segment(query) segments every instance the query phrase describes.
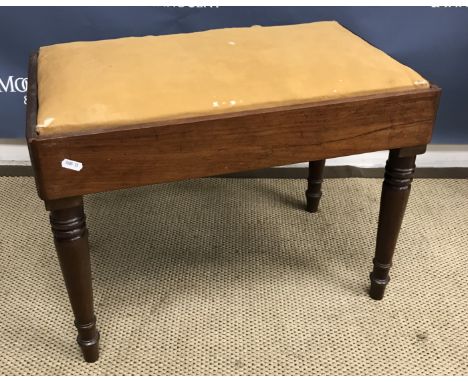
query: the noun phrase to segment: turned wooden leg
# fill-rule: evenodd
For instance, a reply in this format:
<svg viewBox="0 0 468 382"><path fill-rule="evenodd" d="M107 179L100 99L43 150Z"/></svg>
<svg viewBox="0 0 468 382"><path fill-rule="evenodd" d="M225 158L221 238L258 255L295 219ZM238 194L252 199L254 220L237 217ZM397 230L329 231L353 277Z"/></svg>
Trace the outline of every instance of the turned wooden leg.
<svg viewBox="0 0 468 382"><path fill-rule="evenodd" d="M46 207L50 214L50 221L54 237L55 245L71 305L75 318L75 325L78 331L77 341L87 362L96 362L99 356L98 349L99 334L96 328L96 320L93 309L93 299L90 260L88 244L88 237L83 206L82 197L69 198L51 201L46 201Z"/></svg>
<svg viewBox="0 0 468 382"><path fill-rule="evenodd" d="M323 181L323 173L325 162L325 160L320 160L309 162L308 187L306 191L306 199L307 203L306 210L312 213L317 212L321 196L322 196L321 186Z"/></svg>
<svg viewBox="0 0 468 382"><path fill-rule="evenodd" d="M404 215L409 195L415 167L415 159L417 154L425 153L425 146L411 148L390 150L389 157L386 164L385 171L385 177L382 188L375 256L373 260L373 270L370 275L371 282L370 293L370 297L376 300L380 300L384 297L385 288L389 281L389 271L392 264L392 260L398 236Z"/></svg>

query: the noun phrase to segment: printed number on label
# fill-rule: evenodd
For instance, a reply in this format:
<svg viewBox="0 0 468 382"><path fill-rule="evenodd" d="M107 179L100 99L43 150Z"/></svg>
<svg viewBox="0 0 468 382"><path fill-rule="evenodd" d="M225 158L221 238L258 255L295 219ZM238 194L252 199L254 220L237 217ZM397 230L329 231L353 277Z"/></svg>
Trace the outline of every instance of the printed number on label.
<svg viewBox="0 0 468 382"><path fill-rule="evenodd" d="M75 161L69 159L65 159L61 162L61 166L64 168L76 171L80 171L83 167L83 165L81 162Z"/></svg>

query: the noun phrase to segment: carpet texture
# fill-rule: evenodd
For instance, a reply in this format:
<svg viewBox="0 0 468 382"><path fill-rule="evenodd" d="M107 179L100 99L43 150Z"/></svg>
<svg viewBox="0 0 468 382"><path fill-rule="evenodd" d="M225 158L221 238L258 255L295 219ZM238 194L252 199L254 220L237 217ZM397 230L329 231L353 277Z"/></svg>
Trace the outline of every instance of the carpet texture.
<svg viewBox="0 0 468 382"><path fill-rule="evenodd" d="M303 212L305 180L202 179L99 194L84 197L90 235L96 313L101 334L101 359L93 365L83 362L77 343L72 314L56 257L46 212L37 196L32 177L0 178L0 374L203 374L332 375L367 374L468 374L468 180L415 180L384 301L372 301L367 294L375 240L381 181L372 179L326 179L319 214Z"/></svg>

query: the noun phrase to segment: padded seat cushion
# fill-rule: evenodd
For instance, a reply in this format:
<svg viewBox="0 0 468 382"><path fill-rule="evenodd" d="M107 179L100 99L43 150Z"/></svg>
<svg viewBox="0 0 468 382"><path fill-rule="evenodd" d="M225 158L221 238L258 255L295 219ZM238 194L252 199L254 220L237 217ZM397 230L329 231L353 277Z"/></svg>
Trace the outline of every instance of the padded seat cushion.
<svg viewBox="0 0 468 382"><path fill-rule="evenodd" d="M90 131L197 116L202 116L277 106L283 106L369 94L429 87L429 83L414 71L403 65L333 21L297 25L266 27L231 28L184 34L122 38L102 41L65 43L40 48L38 60L38 90L39 102L37 131L40 135Z"/></svg>

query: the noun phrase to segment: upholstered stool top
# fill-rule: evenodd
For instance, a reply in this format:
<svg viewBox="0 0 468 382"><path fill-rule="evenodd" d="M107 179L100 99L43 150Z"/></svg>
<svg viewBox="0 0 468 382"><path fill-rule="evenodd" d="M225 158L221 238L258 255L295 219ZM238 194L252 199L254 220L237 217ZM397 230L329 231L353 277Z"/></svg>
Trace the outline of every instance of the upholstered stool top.
<svg viewBox="0 0 468 382"><path fill-rule="evenodd" d="M41 135L112 128L180 118L218 114L268 107L283 106L376 93L429 87L429 83L414 71L398 62L333 21L269 27L231 28L184 34L124 38L91 42L75 42L41 47L38 59L38 90L39 102L37 132Z"/></svg>

